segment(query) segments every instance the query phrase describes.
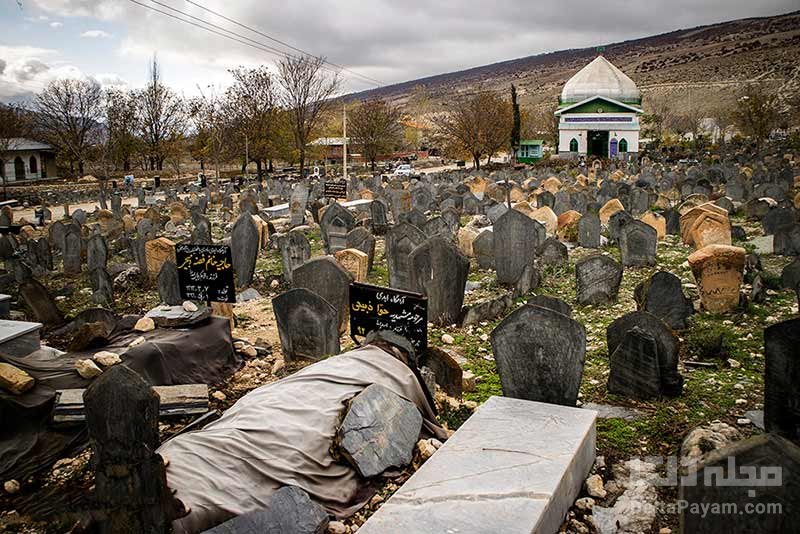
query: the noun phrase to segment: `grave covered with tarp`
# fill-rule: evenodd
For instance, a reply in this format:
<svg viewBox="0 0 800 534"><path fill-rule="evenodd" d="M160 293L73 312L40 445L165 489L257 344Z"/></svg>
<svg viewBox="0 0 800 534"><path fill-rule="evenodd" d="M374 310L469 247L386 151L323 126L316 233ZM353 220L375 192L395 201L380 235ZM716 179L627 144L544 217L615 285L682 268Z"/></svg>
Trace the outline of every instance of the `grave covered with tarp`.
<svg viewBox="0 0 800 534"><path fill-rule="evenodd" d="M82 378L75 370L75 361L90 357L100 349L65 353L44 348L24 357L0 356L0 361L11 364L27 372L36 380L35 387L21 395L13 395L0 390L0 470L0 479L26 478L39 469L47 467L55 460L71 454L87 444L87 437L84 427L53 428L50 424L56 391L64 389L87 388L91 381ZM130 328L118 328L109 337L109 343L101 348L119 354L123 364L136 371L150 384L156 386L219 382L239 368L242 362L233 350L229 319L212 317L190 328L174 329L157 329L144 333L135 331ZM129 344L139 336L145 337L145 342L129 348Z"/></svg>
<svg viewBox="0 0 800 534"><path fill-rule="evenodd" d="M332 448L338 427L347 410L347 402L372 384L378 384L414 404L423 418L422 434L446 440L447 434L436 423L435 412L420 382L411 368L380 348L369 345L313 364L290 376L252 391L243 397L218 420L197 431L179 435L162 445L158 452L168 460L167 483L191 513L173 523L176 533L200 532L233 517L262 508L274 492L284 486L298 486L330 513L341 518L349 516L366 503L375 491L369 480L360 477L355 468L344 459L335 457Z"/></svg>

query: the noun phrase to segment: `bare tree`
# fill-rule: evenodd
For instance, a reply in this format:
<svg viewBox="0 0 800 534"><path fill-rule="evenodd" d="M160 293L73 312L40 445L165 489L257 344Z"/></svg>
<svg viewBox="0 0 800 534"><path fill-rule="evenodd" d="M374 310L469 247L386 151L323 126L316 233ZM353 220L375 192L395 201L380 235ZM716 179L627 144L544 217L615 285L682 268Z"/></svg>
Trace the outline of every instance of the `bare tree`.
<svg viewBox="0 0 800 534"><path fill-rule="evenodd" d="M162 170L164 161L170 149L169 144L178 142L182 139L186 126L186 112L184 100L162 82L158 62L154 56L151 64L149 81L145 88L137 92L136 97L139 104L139 114L138 123L141 137L145 143L146 149L145 157L150 170Z"/></svg>
<svg viewBox="0 0 800 534"><path fill-rule="evenodd" d="M476 169L480 169L480 158L485 155L491 156L502 147L507 146L512 125L512 114L510 105L494 93L484 92L477 94L448 114L444 114L437 119L437 126L440 134L444 139L446 143L461 152L469 154L472 158Z"/></svg>
<svg viewBox="0 0 800 534"><path fill-rule="evenodd" d="M288 109L291 115L291 122L295 144L298 153L301 177L304 172L306 148L310 137L321 116L332 106L331 97L339 90L340 82L337 74L329 75L323 71L324 58L307 56L289 56L278 63L279 75L279 80L283 90L281 95L284 106Z"/></svg>
<svg viewBox="0 0 800 534"><path fill-rule="evenodd" d="M61 156L69 161L71 166L77 164L78 173L83 176L85 164L91 153L94 132L98 127L103 114L103 96L99 85L94 81L71 79L60 79L50 83L36 96L35 109L38 114L37 121L44 137L60 151Z"/></svg>
<svg viewBox="0 0 800 534"><path fill-rule="evenodd" d="M348 116L348 125L354 145L360 147L364 158L370 162L372 171L375 171L377 158L393 151L401 142L403 131L400 123L401 115L399 110L382 100L364 101L356 106Z"/></svg>
<svg viewBox="0 0 800 534"><path fill-rule="evenodd" d="M30 136L32 131L32 127L30 119L25 109L20 105L10 105L0 104L0 178L2 178L4 200L6 198L7 178L5 171L5 156L8 151L15 148L16 140Z"/></svg>
<svg viewBox="0 0 800 534"><path fill-rule="evenodd" d="M764 87L754 84L749 84L743 90L733 111L733 121L742 133L750 137L755 141L757 151L760 152L764 142L778 125L780 119L778 95L767 91Z"/></svg>
<svg viewBox="0 0 800 534"><path fill-rule="evenodd" d="M674 112L673 107L665 96L649 94L644 99L644 106L645 113L642 118L642 122L645 127L644 135L654 140L655 144L660 144L665 129L674 122Z"/></svg>
<svg viewBox="0 0 800 534"><path fill-rule="evenodd" d="M248 69L242 67L230 70L235 82L226 92L227 106L233 125L233 132L236 137L240 149L245 155L245 167L252 161L256 163L259 177L262 173L262 165L266 164L271 172L273 159L277 158L279 139L278 131L279 117L277 88L272 76L266 66Z"/></svg>
<svg viewBox="0 0 800 534"><path fill-rule="evenodd" d="M214 162L217 180L221 177L220 163L228 161L228 140L231 129L231 124L225 100L214 91L207 95L203 94L189 103L189 115L194 120L196 132L202 133L198 136L206 141L206 152ZM171 151L165 151L165 157Z"/></svg>
<svg viewBox="0 0 800 534"><path fill-rule="evenodd" d="M108 146L109 157L115 166L125 172L131 171L132 166L132 158L141 148L139 139L136 134L138 129L137 101L134 94L129 92L115 89L108 89L105 96L105 124L108 136Z"/></svg>

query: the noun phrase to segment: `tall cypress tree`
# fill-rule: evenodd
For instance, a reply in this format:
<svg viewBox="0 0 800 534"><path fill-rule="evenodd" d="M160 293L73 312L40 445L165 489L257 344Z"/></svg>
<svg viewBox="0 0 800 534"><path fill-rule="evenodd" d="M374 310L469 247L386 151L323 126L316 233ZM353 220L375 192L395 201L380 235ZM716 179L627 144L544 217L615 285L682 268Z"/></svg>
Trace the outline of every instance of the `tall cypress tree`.
<svg viewBox="0 0 800 534"><path fill-rule="evenodd" d="M520 110L517 98L516 88L512 83L511 88L511 96L513 115L513 124L511 132L511 147L514 154L520 143L521 122Z"/></svg>

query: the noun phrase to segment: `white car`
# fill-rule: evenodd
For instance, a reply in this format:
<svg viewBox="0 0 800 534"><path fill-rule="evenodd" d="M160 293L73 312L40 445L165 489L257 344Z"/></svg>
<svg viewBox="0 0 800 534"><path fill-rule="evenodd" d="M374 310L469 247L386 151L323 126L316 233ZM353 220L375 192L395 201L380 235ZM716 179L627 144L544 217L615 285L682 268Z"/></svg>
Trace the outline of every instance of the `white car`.
<svg viewBox="0 0 800 534"><path fill-rule="evenodd" d="M401 164L393 171L393 176L411 176L414 174L414 170L410 164Z"/></svg>

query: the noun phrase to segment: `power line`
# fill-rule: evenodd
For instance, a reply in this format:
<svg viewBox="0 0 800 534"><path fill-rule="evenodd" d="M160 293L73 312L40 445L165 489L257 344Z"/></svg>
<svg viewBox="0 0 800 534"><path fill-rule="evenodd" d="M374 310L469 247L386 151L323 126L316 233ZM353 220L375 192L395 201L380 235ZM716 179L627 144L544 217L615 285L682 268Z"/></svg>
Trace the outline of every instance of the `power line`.
<svg viewBox="0 0 800 534"><path fill-rule="evenodd" d="M322 59L321 56L317 56L258 30L208 8L191 0L183 0L186 2L225 20L250 31L302 54L315 57ZM386 84L376 79L356 72L343 66L327 60L323 59L324 62L334 67L373 82L380 86Z"/></svg>
<svg viewBox="0 0 800 534"><path fill-rule="evenodd" d="M149 0L152 2L182 15L200 22L201 24L180 17L136 0L128 0L131 2L140 6L158 13L217 35L268 53L284 58L297 58L297 56L264 43L255 40L241 34L195 16L178 9L162 3L157 0ZM377 83L366 77L357 73L351 73L366 80L370 83ZM335 73L337 72L322 64L324 69ZM323 63L327 63L323 59Z"/></svg>

